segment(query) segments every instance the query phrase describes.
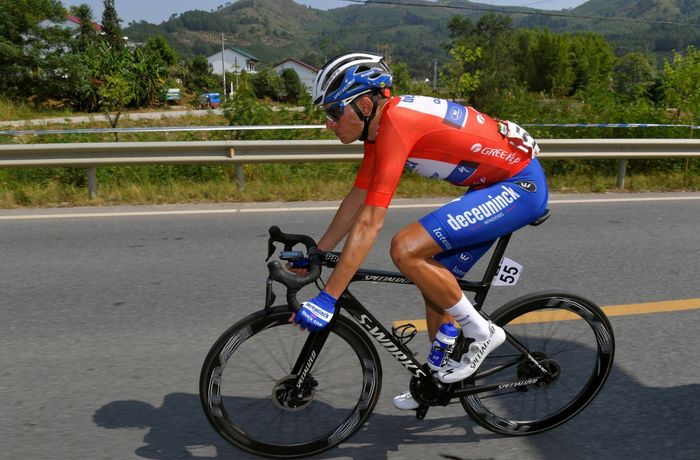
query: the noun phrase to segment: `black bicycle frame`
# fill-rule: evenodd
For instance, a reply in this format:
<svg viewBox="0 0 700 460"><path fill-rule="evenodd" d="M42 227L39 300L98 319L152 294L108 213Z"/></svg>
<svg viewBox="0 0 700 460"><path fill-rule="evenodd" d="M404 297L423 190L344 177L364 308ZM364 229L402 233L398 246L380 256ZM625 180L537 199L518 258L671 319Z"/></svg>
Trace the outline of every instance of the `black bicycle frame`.
<svg viewBox="0 0 700 460"><path fill-rule="evenodd" d="M419 362L408 348L388 330L346 289L339 299L336 307L347 311L359 325L386 350L406 369L423 384L440 390L441 384L432 378L426 365ZM499 238L481 281L477 282L458 279L458 284L463 291L475 292L474 307L480 312L490 287L512 235L508 234ZM301 389L332 328L333 319L329 327L318 333L310 334L292 370L292 374L298 376L296 387ZM398 272L360 268L353 277L351 283L365 281L401 284L414 284L404 275ZM447 399L442 402L446 403L453 397L501 388L513 388L536 383L540 378L533 378L528 380L501 382L472 388L457 388L456 384L450 385L444 395ZM517 363L519 358L510 362L474 375L475 380L491 375ZM340 253L328 252L322 254L323 265L333 269L339 260ZM529 355L529 351L506 331L507 338L522 354Z"/></svg>

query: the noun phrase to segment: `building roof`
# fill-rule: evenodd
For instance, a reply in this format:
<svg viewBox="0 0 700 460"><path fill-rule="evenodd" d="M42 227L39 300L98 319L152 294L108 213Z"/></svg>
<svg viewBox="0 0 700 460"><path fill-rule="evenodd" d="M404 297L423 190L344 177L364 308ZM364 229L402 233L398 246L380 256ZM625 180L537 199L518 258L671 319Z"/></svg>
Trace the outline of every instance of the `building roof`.
<svg viewBox="0 0 700 460"><path fill-rule="evenodd" d="M254 61L259 62L259 59L239 49L235 48L229 48L232 50Z"/></svg>
<svg viewBox="0 0 700 460"><path fill-rule="evenodd" d="M76 24L80 26L80 19L76 16L68 14L66 14L66 20ZM100 32L104 29L102 25L98 23L93 21L92 23L95 28L98 32Z"/></svg>
<svg viewBox="0 0 700 460"><path fill-rule="evenodd" d="M319 69L316 68L310 65L296 59L292 58L287 58L273 65L275 66L272 67L277 67L280 65L290 61L298 64L309 69L310 70L314 72L318 72Z"/></svg>

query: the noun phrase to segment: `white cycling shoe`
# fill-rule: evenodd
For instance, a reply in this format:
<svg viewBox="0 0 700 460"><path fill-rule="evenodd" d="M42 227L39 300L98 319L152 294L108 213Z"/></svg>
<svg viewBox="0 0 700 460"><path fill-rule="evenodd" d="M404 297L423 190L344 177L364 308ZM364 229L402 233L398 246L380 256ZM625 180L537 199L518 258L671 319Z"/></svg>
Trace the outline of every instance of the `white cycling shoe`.
<svg viewBox="0 0 700 460"><path fill-rule="evenodd" d="M403 410L413 410L418 408L419 406L418 402L412 397L410 390L406 390L408 391L394 397L393 402L394 406L398 409Z"/></svg>
<svg viewBox="0 0 700 460"><path fill-rule="evenodd" d="M468 350L459 361L449 359L447 363L438 371L433 371L433 375L439 380L444 383L454 383L462 380L472 375L479 367L487 356L504 342L506 338L505 332L498 326L489 321L490 337L483 341L476 341L471 343ZM413 410L419 407L418 403L412 396L410 390L407 391L394 397L393 403L396 408L402 410Z"/></svg>
<svg viewBox="0 0 700 460"><path fill-rule="evenodd" d="M436 374L437 379L444 383L454 383L462 380L474 374L487 356L504 342L506 338L505 331L491 322L489 322L490 337L482 341L475 341L470 344L467 352L463 354L459 361L449 359L447 362Z"/></svg>

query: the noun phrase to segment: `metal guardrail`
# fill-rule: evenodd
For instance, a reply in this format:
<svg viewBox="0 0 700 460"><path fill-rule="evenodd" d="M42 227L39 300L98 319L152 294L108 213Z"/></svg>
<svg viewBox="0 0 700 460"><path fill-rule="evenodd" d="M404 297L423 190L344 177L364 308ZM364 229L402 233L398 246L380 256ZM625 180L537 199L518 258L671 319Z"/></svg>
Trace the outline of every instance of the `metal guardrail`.
<svg viewBox="0 0 700 460"><path fill-rule="evenodd" d="M88 183L91 196L96 195L97 187L95 168L101 166L163 164L238 164L237 179L239 185L243 185L242 164L264 162L357 161L362 158L362 143L358 142L345 145L336 140L243 141L137 142L74 143L70 144L10 144L0 145L0 167L88 167ZM537 141L541 148L540 159L616 159L620 161L618 172L618 187L624 187L624 170L625 160L647 158L700 157L700 139L542 139Z"/></svg>

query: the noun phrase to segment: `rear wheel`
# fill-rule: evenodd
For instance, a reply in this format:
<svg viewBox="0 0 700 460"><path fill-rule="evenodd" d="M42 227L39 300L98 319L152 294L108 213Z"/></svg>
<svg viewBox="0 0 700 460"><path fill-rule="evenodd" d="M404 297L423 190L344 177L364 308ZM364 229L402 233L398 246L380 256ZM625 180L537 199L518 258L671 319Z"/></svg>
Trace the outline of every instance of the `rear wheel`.
<svg viewBox="0 0 700 460"><path fill-rule="evenodd" d="M581 297L559 293L539 293L522 297L503 306L491 315L491 320L505 329L510 336L529 351L529 356L519 351L509 339L490 355L478 370L481 376L498 366L504 366L502 370L482 378L477 375L476 387L489 384L499 384L496 389L461 397L462 406L476 422L489 430L506 435L524 435L542 432L563 423L580 412L600 391L612 368L614 353L614 335L608 319L597 305Z"/></svg>
<svg viewBox="0 0 700 460"><path fill-rule="evenodd" d="M255 454L283 458L308 456L331 448L351 436L367 419L377 402L381 384L381 365L375 349L362 330L345 316L338 317L302 388L295 388L296 376L290 372L310 334L287 322L291 311L285 306L256 313L237 323L224 333L211 349L203 366L200 378L200 397L206 415L217 432L234 445Z"/></svg>

